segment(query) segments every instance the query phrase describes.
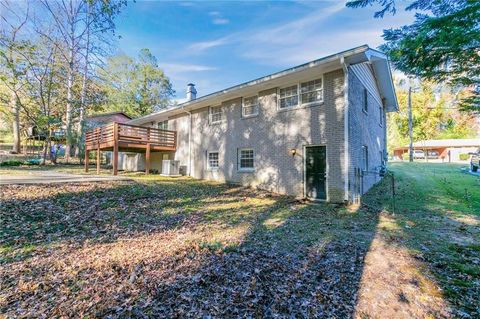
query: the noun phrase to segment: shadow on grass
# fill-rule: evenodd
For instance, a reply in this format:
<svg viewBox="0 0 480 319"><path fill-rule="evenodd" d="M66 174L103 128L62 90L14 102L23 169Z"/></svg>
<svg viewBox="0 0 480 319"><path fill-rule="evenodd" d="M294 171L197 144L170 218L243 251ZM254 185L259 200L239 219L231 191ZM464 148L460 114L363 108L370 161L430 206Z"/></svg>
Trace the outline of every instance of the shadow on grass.
<svg viewBox="0 0 480 319"><path fill-rule="evenodd" d="M480 317L480 307L478 301L480 281L480 186L473 176L462 173L460 165L436 164L392 164L395 177L396 190L395 213L392 209L392 201L387 191L391 186L391 178L382 180L383 187L375 187L365 197L365 202L372 206L389 212L389 225L377 230L387 241L407 249L414 258L426 267L423 271L427 277L432 278L441 288L444 297L452 309L453 316L468 318Z"/></svg>
<svg viewBox="0 0 480 319"><path fill-rule="evenodd" d="M200 317L204 316L223 317L251 316L256 317L272 317L276 316L311 317L334 316L345 318L353 318L363 266L363 259L375 234L378 215L372 211L350 211L341 206L304 203L285 196L278 196L241 187L186 179L174 181L170 180L111 183L67 187L63 193L47 185L34 200L17 194L16 198L2 197L1 218L6 220L2 241L6 258L2 261L4 269L14 262L22 264L32 273L40 273L39 278L29 279L53 287L31 305L30 293L14 291L17 272L7 273L4 278L11 285L3 285L12 293L3 300L17 299L14 309L2 304L2 311L15 315L16 308L31 309L50 315L54 313L91 315L103 317ZM53 247L67 243L76 245L80 250L85 242L90 246L113 243L124 238L147 238L151 234L173 231L182 231L187 228L194 232L204 232L204 236L188 243L186 251L172 255L159 255L140 264L127 264L106 269L85 265L87 270L74 274L60 272L56 280L77 287L68 299L57 304L47 301L65 294L65 290L51 283L49 266L29 263L30 256L43 253L38 247ZM89 297L96 300L93 305L81 298L83 290L72 283L84 283L88 288ZM102 278L110 278L102 284L94 285ZM25 186L24 191L35 190L34 186Z"/></svg>
<svg viewBox="0 0 480 319"><path fill-rule="evenodd" d="M148 317L328 317L355 318L365 258L375 236L382 235L394 244L408 249L414 257L427 267L426 271L441 285L449 302L469 315L475 316L475 286L478 282L478 242L453 242L446 239L453 232L471 236L474 229L461 223L461 215L475 219L477 205L453 195L454 209L445 208L446 202L439 202L436 210L432 210L431 199L433 195L442 197L408 174L418 175L418 179L429 178L428 171L404 171L401 166L395 173L397 177L397 195L395 215L391 212L392 202L389 197L390 181L387 177L364 197L369 208L353 210L329 204L309 204L286 197L240 187L187 179L176 180L149 178L137 182L96 184L67 189L64 193L47 187L35 199L2 197L1 219L6 221L2 236L3 253L9 257L1 266L5 270L2 312L17 316L18 309L31 309L47 315L141 318ZM107 265L81 264L72 270L61 271L52 279L51 261L42 262L42 254L31 263L29 258L42 246L60 245L74 242L80 251L85 243L94 260L106 260ZM135 258L113 259L94 251L107 243L116 244L125 239L133 240L118 248L121 254L131 253ZM170 249L171 241L155 235L174 231L185 246L181 249ZM135 239L158 242L165 253L148 254L154 242L144 246L134 243ZM386 211L393 227L379 228L379 211ZM33 288L27 291L16 291L20 277L24 286L31 281ZM69 260L81 258L75 250L68 250ZM446 194L458 194L455 187ZM189 237L192 233L202 236Z"/></svg>

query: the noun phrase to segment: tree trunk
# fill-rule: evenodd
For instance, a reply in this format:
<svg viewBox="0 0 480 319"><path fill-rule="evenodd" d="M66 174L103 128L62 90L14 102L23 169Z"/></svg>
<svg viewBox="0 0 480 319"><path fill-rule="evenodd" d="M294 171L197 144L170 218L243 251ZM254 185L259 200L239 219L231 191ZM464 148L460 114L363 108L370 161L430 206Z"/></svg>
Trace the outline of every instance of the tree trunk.
<svg viewBox="0 0 480 319"><path fill-rule="evenodd" d="M73 50L71 50L70 55L71 55L71 59L69 63L68 77L67 82L67 92L66 115L66 136L65 155L65 159L67 163L70 160L72 145L73 138L72 125L72 101L73 93L72 95L74 76Z"/></svg>
<svg viewBox="0 0 480 319"><path fill-rule="evenodd" d="M90 47L90 7L88 1L86 4L87 8L86 13L86 39L85 58L85 62L82 83L82 88L80 101L79 120L79 124L77 130L78 142L76 146L75 155L76 157L80 158L80 162L82 162L84 147L84 125L86 109L86 97L88 74L89 57Z"/></svg>
<svg viewBox="0 0 480 319"><path fill-rule="evenodd" d="M12 93L11 102L13 117L13 142L12 153L16 153L14 154L20 153L21 149L20 132L20 111L19 106L16 95L13 91Z"/></svg>
<svg viewBox="0 0 480 319"><path fill-rule="evenodd" d="M87 43L87 50L85 60L85 67L82 82L81 102L79 113L79 124L77 128L78 143L76 147L75 156L82 159L81 155L83 147L84 137L85 106L86 102L87 79L88 65L88 40Z"/></svg>

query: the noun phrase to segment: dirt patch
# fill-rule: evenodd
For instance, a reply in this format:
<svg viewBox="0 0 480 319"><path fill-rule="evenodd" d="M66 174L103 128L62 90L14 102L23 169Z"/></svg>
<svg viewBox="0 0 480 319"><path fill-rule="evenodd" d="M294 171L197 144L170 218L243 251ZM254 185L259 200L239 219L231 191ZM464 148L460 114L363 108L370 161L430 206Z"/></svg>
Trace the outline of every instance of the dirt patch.
<svg viewBox="0 0 480 319"><path fill-rule="evenodd" d="M410 253L403 248L385 242L380 234L374 240L366 256L356 311L356 318L450 318L450 310L445 301L441 290L432 278L426 277L424 273L419 270L425 267L418 261L414 259Z"/></svg>

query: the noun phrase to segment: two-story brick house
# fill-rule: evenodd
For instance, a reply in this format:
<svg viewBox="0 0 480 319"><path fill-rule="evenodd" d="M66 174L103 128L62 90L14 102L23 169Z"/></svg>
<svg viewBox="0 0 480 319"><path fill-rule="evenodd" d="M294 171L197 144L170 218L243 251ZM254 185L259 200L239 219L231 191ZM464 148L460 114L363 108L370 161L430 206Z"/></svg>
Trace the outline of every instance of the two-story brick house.
<svg viewBox="0 0 480 319"><path fill-rule="evenodd" d="M151 153L151 168L161 169L162 159L176 159L185 167L187 174L196 178L232 182L296 196L335 202L353 201L357 199L380 179L379 172L385 164L386 154L386 126L385 113L398 110L388 59L384 54L365 45L329 56L198 98L193 85L189 85L187 95L188 101L168 109L129 121L129 124L172 130L177 134L175 151ZM138 169L143 169L144 155L137 155Z"/></svg>

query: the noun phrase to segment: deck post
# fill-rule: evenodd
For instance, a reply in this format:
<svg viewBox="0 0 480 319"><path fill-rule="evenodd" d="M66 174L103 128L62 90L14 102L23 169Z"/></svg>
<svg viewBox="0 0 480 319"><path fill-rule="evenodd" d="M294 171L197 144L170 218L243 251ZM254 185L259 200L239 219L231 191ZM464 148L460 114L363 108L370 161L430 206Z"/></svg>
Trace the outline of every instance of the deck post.
<svg viewBox="0 0 480 319"><path fill-rule="evenodd" d="M100 174L100 168L101 156L100 147L97 148L96 161L96 168L97 174Z"/></svg>
<svg viewBox="0 0 480 319"><path fill-rule="evenodd" d="M118 127L118 123L116 122L114 122L113 132L114 138L113 160L113 175L118 175L118 159L119 143L118 138L119 140Z"/></svg>
<svg viewBox="0 0 480 319"><path fill-rule="evenodd" d="M85 157L84 162L85 168L85 172L88 172L89 168L89 152L90 152L89 150L85 150Z"/></svg>
<svg viewBox="0 0 480 319"><path fill-rule="evenodd" d="M146 175L148 175L150 170L150 157L151 149L150 151L151 145L150 143L147 143L146 148L146 162L145 171Z"/></svg>

